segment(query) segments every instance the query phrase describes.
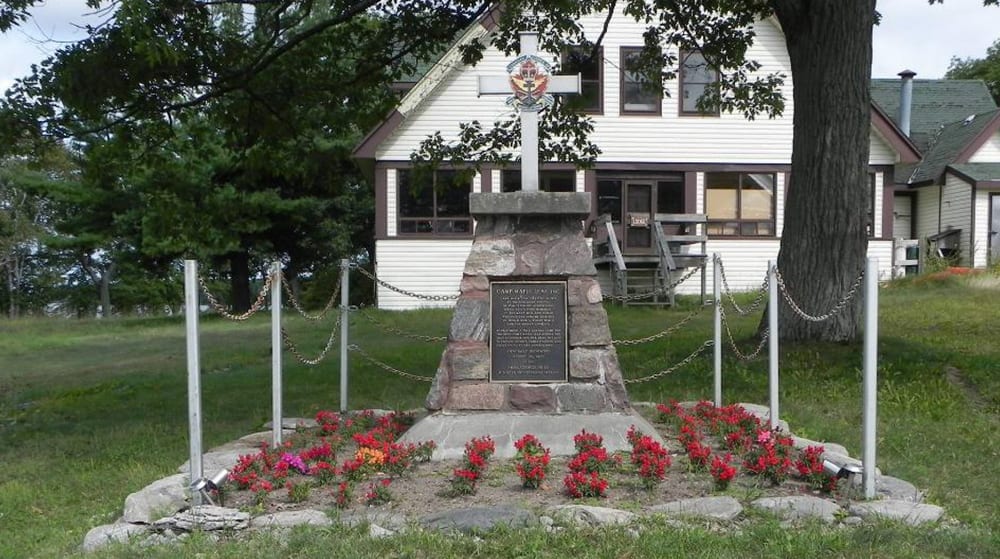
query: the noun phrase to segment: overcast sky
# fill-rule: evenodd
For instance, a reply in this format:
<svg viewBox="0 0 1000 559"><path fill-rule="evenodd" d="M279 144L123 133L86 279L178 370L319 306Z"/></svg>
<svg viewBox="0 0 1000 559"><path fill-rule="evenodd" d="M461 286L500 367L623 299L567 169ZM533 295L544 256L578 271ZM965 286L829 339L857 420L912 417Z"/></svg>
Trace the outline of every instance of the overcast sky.
<svg viewBox="0 0 1000 559"><path fill-rule="evenodd" d="M981 0L945 0L944 4L928 5L927 0L878 0L878 9L883 15L883 23L876 28L873 39L874 47L873 77L893 77L904 68L917 72L919 78L938 78L944 75L952 56L983 58L987 47L1000 37L1000 7L984 7ZM25 25L0 36L0 91L7 90L15 78L28 74L31 64L39 61L59 47L58 43L42 43L46 37L60 42L78 39L84 34L72 26L96 22L96 17L84 17L88 11L83 0L47 0L45 5L36 9L34 18Z"/></svg>

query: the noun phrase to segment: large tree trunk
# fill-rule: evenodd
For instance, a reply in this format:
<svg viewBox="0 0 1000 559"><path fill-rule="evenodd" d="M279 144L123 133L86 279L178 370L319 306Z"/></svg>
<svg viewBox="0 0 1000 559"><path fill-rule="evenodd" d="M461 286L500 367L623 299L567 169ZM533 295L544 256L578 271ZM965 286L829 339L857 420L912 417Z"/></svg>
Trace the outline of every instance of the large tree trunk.
<svg viewBox="0 0 1000 559"><path fill-rule="evenodd" d="M247 251L238 251L229 254L230 268L231 296L233 311L238 313L242 313L248 310L251 305L250 280L249 255Z"/></svg>
<svg viewBox="0 0 1000 559"><path fill-rule="evenodd" d="M785 34L794 85L794 131L791 180L787 188L784 224L777 264L788 292L805 312L812 315L824 315L844 297L864 267L867 246L866 223L868 188L868 154L869 150L871 42L875 8L875 0L771 0ZM843 341L857 339L861 319L860 292L840 314L822 322L804 321L782 300L780 324L780 339Z"/></svg>

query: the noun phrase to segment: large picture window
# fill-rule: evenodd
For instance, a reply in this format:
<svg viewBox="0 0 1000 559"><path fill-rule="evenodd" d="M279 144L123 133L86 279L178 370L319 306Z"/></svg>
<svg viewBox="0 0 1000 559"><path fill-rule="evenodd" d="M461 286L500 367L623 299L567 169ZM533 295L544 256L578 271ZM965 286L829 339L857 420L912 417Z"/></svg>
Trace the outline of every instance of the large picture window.
<svg viewBox="0 0 1000 559"><path fill-rule="evenodd" d="M575 171L569 170L554 170L546 171L544 170L539 172L539 190L546 192L574 192L576 189L575 178ZM521 190L521 171L516 169L510 170L503 170L501 189L502 192L513 192Z"/></svg>
<svg viewBox="0 0 1000 559"><path fill-rule="evenodd" d="M724 236L775 236L775 175L770 173L746 173L720 172L718 173L705 173L705 202L707 218L707 230L709 235Z"/></svg>
<svg viewBox="0 0 1000 559"><path fill-rule="evenodd" d="M687 115L718 116L719 112L717 108L699 109L699 100L713 88L717 86L719 79L718 72L710 66L702 53L698 51L681 52L680 60L681 60L679 76L680 84L680 114Z"/></svg>
<svg viewBox="0 0 1000 559"><path fill-rule="evenodd" d="M566 96L567 102L589 114L603 114L603 48L597 48L596 53L592 47L576 47L563 54L560 71L561 74L581 74L581 94L576 96Z"/></svg>
<svg viewBox="0 0 1000 559"><path fill-rule="evenodd" d="M443 170L418 174L410 170L398 170L399 217L399 233L404 234L453 234L468 235L472 233L472 221L469 212L469 194L471 190L471 178L452 170Z"/></svg>
<svg viewBox="0 0 1000 559"><path fill-rule="evenodd" d="M661 115L661 93L658 87L639 68L640 57L642 48L638 47L621 47L621 70L620 74L621 92L620 96L621 102L620 110L622 114Z"/></svg>

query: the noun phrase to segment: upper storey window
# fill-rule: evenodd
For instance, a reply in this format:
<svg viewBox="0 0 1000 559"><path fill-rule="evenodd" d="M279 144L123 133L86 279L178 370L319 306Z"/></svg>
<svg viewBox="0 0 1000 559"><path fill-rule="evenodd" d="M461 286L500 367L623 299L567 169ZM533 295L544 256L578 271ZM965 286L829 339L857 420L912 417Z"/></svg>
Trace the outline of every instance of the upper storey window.
<svg viewBox="0 0 1000 559"><path fill-rule="evenodd" d="M621 114L661 115L661 93L656 85L639 68L639 62L642 49L638 47L621 47L621 75L620 79L621 87Z"/></svg>
<svg viewBox="0 0 1000 559"><path fill-rule="evenodd" d="M680 114L685 115L718 116L720 114L718 108L703 110L699 108L699 100L713 88L717 86L719 79L719 73L709 65L700 51L681 52L681 62L679 75L680 107Z"/></svg>
<svg viewBox="0 0 1000 559"><path fill-rule="evenodd" d="M569 103L580 108L586 113L603 114L603 48L598 48L595 53L594 48L576 47L563 54L560 74L581 74L581 95L568 97Z"/></svg>

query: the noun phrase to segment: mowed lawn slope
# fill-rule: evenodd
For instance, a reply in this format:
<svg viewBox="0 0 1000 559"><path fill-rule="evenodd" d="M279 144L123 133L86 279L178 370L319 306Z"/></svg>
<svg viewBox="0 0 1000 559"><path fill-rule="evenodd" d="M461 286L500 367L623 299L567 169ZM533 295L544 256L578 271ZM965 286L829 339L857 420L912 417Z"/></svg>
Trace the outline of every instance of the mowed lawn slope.
<svg viewBox="0 0 1000 559"><path fill-rule="evenodd" d="M429 535L368 544L359 531L300 535L287 543L295 556L473 556L607 556L608 546L634 557L670 546L702 557L727 556L742 548L749 555L989 556L995 551L991 537L1000 527L1000 466L996 430L1000 425L1000 281L978 278L894 284L880 290L879 466L885 473L906 479L927 490L929 501L942 505L964 527L929 531L877 524L844 536L819 527L789 532L771 520L759 519L738 535L650 530L638 542L624 533L597 536L498 535L479 546ZM117 519L126 495L175 470L188 454L184 322L178 318L97 320L25 320L0 322L0 557L51 557L75 554L87 529ZM241 324L208 317L202 323L204 441L206 449L258 429L270 418L270 318L259 316ZM843 443L858 456L861 436L861 345L784 344L781 351L781 410L797 435ZM641 378L673 365L711 337L711 312L688 303L671 310L609 308L614 338L640 338L663 330L693 312L699 313L681 332L647 344L618 347L626 378ZM433 376L444 344L411 339L354 314L350 340L383 362L416 375ZM285 351L285 416L306 416L339 406L339 355L336 344L322 364L306 368ZM415 408L421 406L429 385L394 375L352 354L350 362L350 408ZM634 401L694 400L712 397L710 352L683 369L653 381L628 385ZM767 404L766 356L751 363L737 361L725 347L724 399ZM368 311L385 325L421 335L445 335L451 312L429 310L401 313ZM211 552L212 556L276 556L276 543L265 538L219 547L197 538L180 550L160 550L161 557ZM333 318L314 324L288 313L284 322L299 350L309 358L320 353L333 326ZM758 315L733 321L732 330L743 351L752 351Z"/></svg>

